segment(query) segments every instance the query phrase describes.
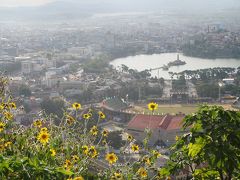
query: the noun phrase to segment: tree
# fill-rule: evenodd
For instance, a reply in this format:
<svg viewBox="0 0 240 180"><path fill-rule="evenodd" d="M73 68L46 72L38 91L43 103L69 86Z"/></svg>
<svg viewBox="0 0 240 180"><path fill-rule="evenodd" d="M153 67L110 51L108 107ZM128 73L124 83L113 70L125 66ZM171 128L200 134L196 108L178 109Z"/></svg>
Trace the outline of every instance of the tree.
<svg viewBox="0 0 240 180"><path fill-rule="evenodd" d="M30 105L28 103L24 103L23 106L26 113L32 112L30 111L32 110Z"/></svg>
<svg viewBox="0 0 240 180"><path fill-rule="evenodd" d="M219 87L217 84L206 84L204 83L196 86L197 92L200 97L207 97L216 98L218 97Z"/></svg>
<svg viewBox="0 0 240 180"><path fill-rule="evenodd" d="M60 99L44 99L42 103L41 104L42 111L43 109L48 115L52 114L56 114L59 118L62 118L63 117L64 109L64 101Z"/></svg>
<svg viewBox="0 0 240 180"><path fill-rule="evenodd" d="M86 61L83 65L83 68L85 72L96 73L102 73L106 72L106 68L109 67L110 67L109 64L109 57L105 56L99 56L101 57L97 57L97 58Z"/></svg>
<svg viewBox="0 0 240 180"><path fill-rule="evenodd" d="M190 129L190 133L184 135L178 139L176 143L172 148L172 153L166 167L162 168L160 172L163 176L166 175L174 174L183 169L187 169L192 176L196 179L214 179L219 178L222 180L230 180L233 178L240 179L240 169L239 171L240 163L240 112L225 110L221 107L215 106L210 107L205 105L201 107L197 113L193 115L188 115L184 120L183 126L184 130Z"/></svg>
<svg viewBox="0 0 240 180"><path fill-rule="evenodd" d="M233 85L229 84L231 85L226 85L223 87L223 91L228 94L230 94L234 96L239 96L240 94L240 86L236 85Z"/></svg>
<svg viewBox="0 0 240 180"><path fill-rule="evenodd" d="M186 80L184 76L182 75L181 75L177 78L179 79L176 79L172 80L172 89L177 90L185 91L187 89Z"/></svg>
<svg viewBox="0 0 240 180"><path fill-rule="evenodd" d="M15 72L19 72L21 69L21 63L19 62L12 62L14 63L1 64L0 69L1 72L4 72L5 70L6 74L10 74Z"/></svg>
<svg viewBox="0 0 240 180"><path fill-rule="evenodd" d="M141 71L137 74L139 74L140 78L145 79L149 78L151 75L150 71L148 70L143 70L145 71Z"/></svg>
<svg viewBox="0 0 240 180"><path fill-rule="evenodd" d="M121 90L119 92L119 96L122 97L126 97L127 93L128 95L129 100L135 101L138 100L139 96L139 89L142 88L138 86L140 85L136 83L126 83L128 84L123 84Z"/></svg>
<svg viewBox="0 0 240 180"><path fill-rule="evenodd" d="M121 65L122 71L123 72L128 72L129 69L128 66L127 66L123 64Z"/></svg>
<svg viewBox="0 0 240 180"><path fill-rule="evenodd" d="M53 54L49 53L48 54L47 52L46 57L48 60L52 60L53 56Z"/></svg>
<svg viewBox="0 0 240 180"><path fill-rule="evenodd" d="M22 84L19 88L19 94L22 95L26 96L27 97L31 96L31 92L30 88L26 85Z"/></svg>
<svg viewBox="0 0 240 180"><path fill-rule="evenodd" d="M163 87L164 84L164 80L165 82L164 78L161 77L159 80L159 82Z"/></svg>
<svg viewBox="0 0 240 180"><path fill-rule="evenodd" d="M110 132L107 139L109 143L109 145L113 147L114 149L118 149L122 147L125 143L126 142L122 140L121 131L112 131L114 132Z"/></svg>
<svg viewBox="0 0 240 180"><path fill-rule="evenodd" d="M80 67L81 66L77 63L72 63L74 64L70 64L69 71L69 72L73 73L76 73Z"/></svg>

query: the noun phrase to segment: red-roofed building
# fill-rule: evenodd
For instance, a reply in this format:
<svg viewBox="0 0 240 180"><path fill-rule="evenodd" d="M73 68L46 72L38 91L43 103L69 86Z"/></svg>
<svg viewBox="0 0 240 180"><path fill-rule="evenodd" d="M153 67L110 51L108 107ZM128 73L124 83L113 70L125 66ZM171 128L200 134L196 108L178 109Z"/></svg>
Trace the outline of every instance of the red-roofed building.
<svg viewBox="0 0 240 180"><path fill-rule="evenodd" d="M128 133L133 134L134 138L141 141L142 140L146 137L145 129L147 128L151 129L152 133L151 139L150 140L150 144L152 145L159 141L159 142L163 142L167 145L172 145L175 141L176 136L180 136L186 132L181 131L182 125L182 120L184 119L185 115L181 114L178 115L160 115L162 116L156 115L138 115L134 116L132 120L128 123L127 129Z"/></svg>

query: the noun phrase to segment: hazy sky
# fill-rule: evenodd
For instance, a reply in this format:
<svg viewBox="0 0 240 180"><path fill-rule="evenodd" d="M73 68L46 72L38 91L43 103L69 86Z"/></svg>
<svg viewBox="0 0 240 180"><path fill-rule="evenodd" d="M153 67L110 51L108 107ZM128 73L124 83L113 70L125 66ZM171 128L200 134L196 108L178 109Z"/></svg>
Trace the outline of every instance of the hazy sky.
<svg viewBox="0 0 240 180"><path fill-rule="evenodd" d="M207 6L218 7L219 5L223 5L228 7L230 6L232 7L239 6L240 2L240 0L0 0L0 6L35 6L45 4L50 2L57 1L74 2L83 4L87 3L88 4L92 4L96 5L96 3L115 4L116 6L123 5L121 4L126 5L134 7L140 4L146 5L150 4L157 5L155 6L160 5L159 7L164 6L170 4L172 4L176 6L181 5L186 6L184 5L188 5L191 7L197 6L209 7Z"/></svg>
<svg viewBox="0 0 240 180"><path fill-rule="evenodd" d="M0 0L0 6L31 6L44 4L55 0Z"/></svg>

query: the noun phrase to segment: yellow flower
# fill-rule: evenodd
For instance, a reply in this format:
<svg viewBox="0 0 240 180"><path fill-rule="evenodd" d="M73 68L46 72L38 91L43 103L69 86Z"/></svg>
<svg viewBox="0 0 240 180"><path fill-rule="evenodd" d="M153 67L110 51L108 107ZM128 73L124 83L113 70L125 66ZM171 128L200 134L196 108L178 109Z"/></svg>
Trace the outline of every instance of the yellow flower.
<svg viewBox="0 0 240 180"><path fill-rule="evenodd" d="M79 159L80 158L76 155L73 155L72 158L74 162L77 162Z"/></svg>
<svg viewBox="0 0 240 180"><path fill-rule="evenodd" d="M68 169L72 166L72 162L71 164L70 160L67 159L64 164L64 168Z"/></svg>
<svg viewBox="0 0 240 180"><path fill-rule="evenodd" d="M1 105L2 107L0 108L5 109L9 109L9 105L6 103L2 103Z"/></svg>
<svg viewBox="0 0 240 180"><path fill-rule="evenodd" d="M81 109L81 104L80 104L76 102L72 104L72 107L76 110Z"/></svg>
<svg viewBox="0 0 240 180"><path fill-rule="evenodd" d="M9 112L4 112L4 117L8 120L12 120L13 118L13 114L12 114Z"/></svg>
<svg viewBox="0 0 240 180"><path fill-rule="evenodd" d="M41 132L47 132L49 130L45 127L43 128L41 128Z"/></svg>
<svg viewBox="0 0 240 180"><path fill-rule="evenodd" d="M162 156L158 151L154 150L152 152L153 156L156 156L154 157L158 158Z"/></svg>
<svg viewBox="0 0 240 180"><path fill-rule="evenodd" d="M123 178L122 174L119 172L115 172L112 177L111 179L118 180L122 180Z"/></svg>
<svg viewBox="0 0 240 180"><path fill-rule="evenodd" d="M4 129L6 124L1 122L0 123L0 131L1 133Z"/></svg>
<svg viewBox="0 0 240 180"><path fill-rule="evenodd" d="M108 153L107 155L106 153L105 160L106 160L110 163L108 164L112 164L116 163L117 159L118 161L118 158L115 153Z"/></svg>
<svg viewBox="0 0 240 180"><path fill-rule="evenodd" d="M5 147L7 147L11 145L13 143L9 141L5 143Z"/></svg>
<svg viewBox="0 0 240 180"><path fill-rule="evenodd" d="M56 155L56 151L54 149L50 149L51 155L52 156L54 157Z"/></svg>
<svg viewBox="0 0 240 180"><path fill-rule="evenodd" d="M69 125L73 124L75 120L72 116L68 115L67 114L66 120Z"/></svg>
<svg viewBox="0 0 240 180"><path fill-rule="evenodd" d="M4 145L0 144L0 152L3 151L4 151L5 147Z"/></svg>
<svg viewBox="0 0 240 180"><path fill-rule="evenodd" d="M2 109L3 111L4 107L1 103L0 108L1 111Z"/></svg>
<svg viewBox="0 0 240 180"><path fill-rule="evenodd" d="M47 142L48 144L49 136L48 132L42 131L41 131L38 136L37 138L44 146Z"/></svg>
<svg viewBox="0 0 240 180"><path fill-rule="evenodd" d="M91 117L89 113L85 114L83 114L83 118L86 120L90 119L90 117Z"/></svg>
<svg viewBox="0 0 240 180"><path fill-rule="evenodd" d="M9 103L9 107L13 109L16 109L16 104L14 102L10 102L12 103Z"/></svg>
<svg viewBox="0 0 240 180"><path fill-rule="evenodd" d="M86 156L87 155L89 150L88 146L84 145L83 147L82 145L83 152Z"/></svg>
<svg viewBox="0 0 240 180"><path fill-rule="evenodd" d="M134 152L138 152L139 150L139 146L134 144L131 146L132 151Z"/></svg>
<svg viewBox="0 0 240 180"><path fill-rule="evenodd" d="M97 157L98 153L94 146L92 146L89 148L88 155L92 158L93 158Z"/></svg>
<svg viewBox="0 0 240 180"><path fill-rule="evenodd" d="M157 104L153 102L152 102L148 104L148 109L151 111L157 110L158 108L158 104Z"/></svg>
<svg viewBox="0 0 240 180"><path fill-rule="evenodd" d="M99 133L98 132L97 126L93 126L90 131L90 133L94 136L95 136Z"/></svg>
<svg viewBox="0 0 240 180"><path fill-rule="evenodd" d="M106 145L107 144L107 140L105 139L103 139L102 142L103 145Z"/></svg>
<svg viewBox="0 0 240 180"><path fill-rule="evenodd" d="M142 167L138 169L137 174L142 178L146 178L147 176L148 175L146 170L144 170L146 169Z"/></svg>
<svg viewBox="0 0 240 180"><path fill-rule="evenodd" d="M79 177L75 177L74 180L83 180L85 179L81 176L77 176Z"/></svg>
<svg viewBox="0 0 240 180"><path fill-rule="evenodd" d="M178 135L177 137L176 135L175 140L178 141L179 139Z"/></svg>
<svg viewBox="0 0 240 180"><path fill-rule="evenodd" d="M146 156L145 157L144 156L142 160L146 165L150 166L151 164L151 163L150 159Z"/></svg>
<svg viewBox="0 0 240 180"><path fill-rule="evenodd" d="M128 133L127 139L129 142L133 141L133 136L129 134Z"/></svg>
<svg viewBox="0 0 240 180"><path fill-rule="evenodd" d="M99 111L98 114L101 119L105 119L106 118L105 114L101 111Z"/></svg>
<svg viewBox="0 0 240 180"><path fill-rule="evenodd" d="M106 137L108 136L109 132L108 130L104 129L102 133L103 136Z"/></svg>
<svg viewBox="0 0 240 180"><path fill-rule="evenodd" d="M88 112L89 119L90 118L92 117L92 113Z"/></svg>
<svg viewBox="0 0 240 180"><path fill-rule="evenodd" d="M33 124L35 127L39 127L39 129L42 125L42 121L40 120L36 120L36 122L35 120Z"/></svg>

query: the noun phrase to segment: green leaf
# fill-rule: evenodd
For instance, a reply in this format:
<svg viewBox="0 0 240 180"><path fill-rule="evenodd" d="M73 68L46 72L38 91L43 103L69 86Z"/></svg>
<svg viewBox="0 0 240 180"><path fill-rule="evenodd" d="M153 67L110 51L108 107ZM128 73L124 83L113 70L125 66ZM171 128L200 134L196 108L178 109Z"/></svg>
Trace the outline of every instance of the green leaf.
<svg viewBox="0 0 240 180"><path fill-rule="evenodd" d="M67 176L72 176L74 173L70 171L63 168L64 167L60 167L56 169L56 171Z"/></svg>
<svg viewBox="0 0 240 180"><path fill-rule="evenodd" d="M201 152L206 143L206 142L203 138L199 137L200 138L197 138L195 143L190 143L188 146L189 151L188 154L189 156L194 158L195 157Z"/></svg>

